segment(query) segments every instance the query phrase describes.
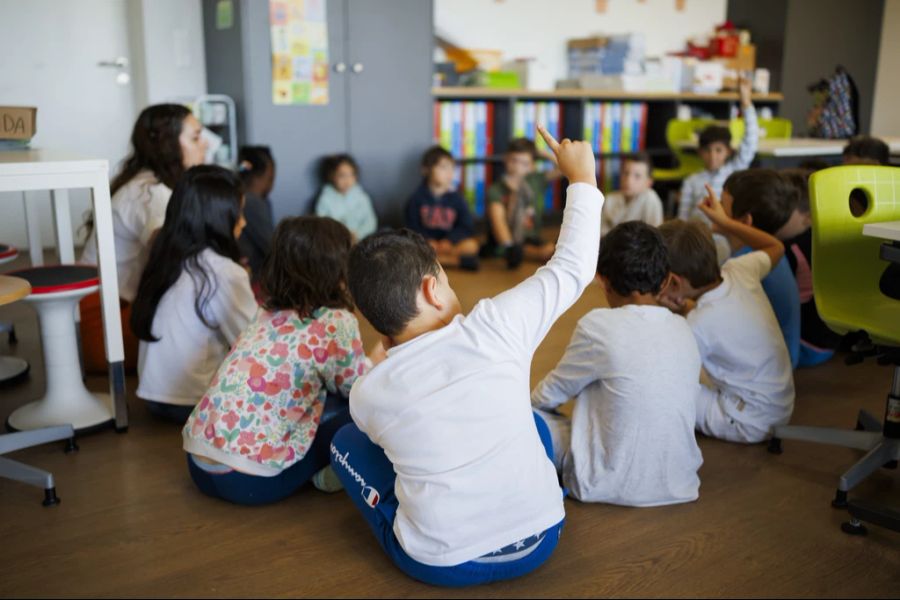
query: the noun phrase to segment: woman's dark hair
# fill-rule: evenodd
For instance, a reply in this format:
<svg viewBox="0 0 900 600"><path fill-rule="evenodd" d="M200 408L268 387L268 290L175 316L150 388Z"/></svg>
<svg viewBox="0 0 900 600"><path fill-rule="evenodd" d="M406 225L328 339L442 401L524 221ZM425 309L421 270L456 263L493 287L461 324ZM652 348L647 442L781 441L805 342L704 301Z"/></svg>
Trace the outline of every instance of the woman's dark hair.
<svg viewBox="0 0 900 600"><path fill-rule="evenodd" d="M135 123L131 137L132 153L124 160L118 173L111 182L110 191L113 195L141 171L147 169L152 171L158 181L173 189L184 171L182 153L179 139L185 118L192 113L187 107L177 104L158 104L147 107L143 110Z"/></svg>
<svg viewBox="0 0 900 600"><path fill-rule="evenodd" d="M294 309L300 318L310 317L315 310L321 307L355 310L347 284L348 259L352 244L352 236L346 227L333 219L313 216L300 216L282 220L274 232L271 249L261 270L260 283L266 299L263 305L269 311Z"/></svg>
<svg viewBox="0 0 900 600"><path fill-rule="evenodd" d="M383 335L393 336L402 332L409 322L418 315L417 294L425 275L438 276L441 270L434 250L420 234L408 229L401 229L378 232L367 237L354 246L350 254L349 267L349 287L358 308L375 329Z"/></svg>
<svg viewBox="0 0 900 600"><path fill-rule="evenodd" d="M627 296L633 292L658 294L666 280L670 270L668 251L662 236L656 228L640 221L631 221L619 224L606 234L601 243L597 266L597 272L608 280L613 290L621 296Z"/></svg>
<svg viewBox="0 0 900 600"><path fill-rule="evenodd" d="M863 135L859 135L850 139L844 148L842 154L844 159L863 159L881 165L886 165L890 164L890 148L885 142L878 138Z"/></svg>
<svg viewBox="0 0 900 600"><path fill-rule="evenodd" d="M159 341L152 335L152 325L158 305L164 294L177 280L185 269L194 280L198 292L195 302L195 312L204 324L213 328L204 315L204 311L217 287L215 277L199 259L200 252L208 248L220 255L236 262L240 261L240 251L234 235L234 230L242 211L243 187L237 175L226 169L217 166L201 165L188 169L176 185L167 208L165 221L151 247L147 263L141 277L130 320L132 329L138 338L147 341Z"/></svg>
<svg viewBox="0 0 900 600"><path fill-rule="evenodd" d="M319 174L321 185L332 183L336 172L342 164L349 164L359 179L359 169L358 165L351 155L344 153L326 156L322 159L319 168Z"/></svg>
<svg viewBox="0 0 900 600"><path fill-rule="evenodd" d="M258 177L262 176L266 171L269 165L275 166L274 159L268 146L242 146L239 151L238 158L238 170L241 178L245 186Z"/></svg>

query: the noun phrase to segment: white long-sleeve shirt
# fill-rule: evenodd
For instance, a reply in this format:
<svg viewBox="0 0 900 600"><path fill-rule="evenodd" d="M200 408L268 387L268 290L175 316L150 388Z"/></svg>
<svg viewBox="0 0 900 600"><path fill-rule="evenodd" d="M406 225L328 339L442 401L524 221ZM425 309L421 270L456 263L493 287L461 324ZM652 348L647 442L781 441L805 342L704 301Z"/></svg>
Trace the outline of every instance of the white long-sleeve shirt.
<svg viewBox="0 0 900 600"><path fill-rule="evenodd" d="M138 374L139 384L135 394L142 399L177 405L195 405L203 397L214 375L231 347L256 313L258 306L254 297L246 270L235 262L207 248L200 253L198 257L210 278L211 294L204 310L205 317L213 327L208 327L195 312L195 301L201 283L187 269L183 270L177 280L163 295L158 305L152 324L152 333L160 341L152 342L141 340L139 345Z"/></svg>
<svg viewBox="0 0 900 600"><path fill-rule="evenodd" d="M752 104L744 110L745 132L741 142L734 156L716 171L703 170L686 178L682 185L679 206L678 217L683 220L701 220L706 223L711 223L708 219L698 208L699 203L707 194L705 185L710 184L716 194L720 196L726 179L734 172L748 168L754 159L758 147L759 135L759 126L755 108Z"/></svg>
<svg viewBox="0 0 900 600"><path fill-rule="evenodd" d="M388 358L356 382L349 397L352 420L385 452L396 473L395 491L399 504L393 529L402 547L414 559L427 565L448 566L460 564L551 527L564 518L563 499L553 464L548 458L537 431L531 409L529 384L532 355L556 319L576 301L594 276L600 236L599 227L603 197L596 187L578 183L569 186L562 228L554 257L530 278L498 296L480 301L467 316L457 316L448 325L388 350Z"/></svg>
<svg viewBox="0 0 900 600"><path fill-rule="evenodd" d="M582 501L601 502L633 506L655 506L697 500L700 481L697 473L703 461L695 438L694 429L701 360L691 329L685 320L663 307L628 305L617 309L596 309L580 320L562 360L532 392L532 404L538 409L552 409L575 397L570 445L562 466L563 481L574 497Z"/></svg>
<svg viewBox="0 0 900 600"><path fill-rule="evenodd" d="M149 251L149 242L155 231L163 226L166 211L172 192L166 185L158 181L151 171L145 170L140 172L117 191L111 200L113 219L114 245L117 264L117 275L120 298L130 302L134 301ZM93 265L97 265L96 230L93 230L85 244L80 262Z"/></svg>

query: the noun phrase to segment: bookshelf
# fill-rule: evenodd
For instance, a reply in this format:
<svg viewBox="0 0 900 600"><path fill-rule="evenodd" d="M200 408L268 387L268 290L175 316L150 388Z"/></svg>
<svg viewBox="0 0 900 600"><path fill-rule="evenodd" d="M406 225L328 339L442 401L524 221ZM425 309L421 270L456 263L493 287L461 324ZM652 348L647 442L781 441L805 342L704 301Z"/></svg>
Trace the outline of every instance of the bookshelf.
<svg viewBox="0 0 900 600"><path fill-rule="evenodd" d="M681 106L688 106L693 113L706 114L717 120L728 120L740 100L737 92L713 94L579 90L540 91L445 87L431 90L434 101L434 141L447 147L457 160L460 187L477 216L483 216L487 187L502 174L504 153L510 139L521 136L534 137L534 122L545 123L556 136L591 141L598 158L598 182L604 193L617 188L621 156L638 150L648 152L658 167L672 166L674 158L666 143L666 125L670 119L676 118ZM564 186L557 184L548 191L544 206L545 213L559 212L564 205ZM766 107L776 116L783 97L781 93L753 94L753 101L758 109ZM603 122L613 123L615 127L604 128ZM448 118L454 124L447 128Z"/></svg>

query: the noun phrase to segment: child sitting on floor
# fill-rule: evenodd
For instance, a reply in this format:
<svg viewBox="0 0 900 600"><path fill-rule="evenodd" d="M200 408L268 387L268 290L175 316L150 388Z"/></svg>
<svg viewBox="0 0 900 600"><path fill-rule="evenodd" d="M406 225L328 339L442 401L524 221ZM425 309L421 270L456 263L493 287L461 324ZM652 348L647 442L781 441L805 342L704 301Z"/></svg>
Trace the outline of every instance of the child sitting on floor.
<svg viewBox="0 0 900 600"><path fill-rule="evenodd" d="M359 183L359 171L356 161L348 154L339 154L323 158L321 169L321 175L323 186L316 203L315 212L319 216L332 218L344 224L358 241L375 232L377 228L377 218L368 195Z"/></svg>
<svg viewBox="0 0 900 600"><path fill-rule="evenodd" d="M785 177L770 169L751 169L734 173L726 180L722 197L722 204L726 214L732 218L777 237L778 232L790 222L796 211L798 200L796 190ZM787 259L781 258L762 281L763 288L772 306L785 340L793 369L798 366L800 355L800 338L801 320L799 292ZM740 238L730 237L729 241L733 257L748 254L751 250Z"/></svg>
<svg viewBox="0 0 900 600"><path fill-rule="evenodd" d="M346 397L357 378L369 369L346 283L347 259L351 245L350 232L332 218L294 217L280 222L273 239L273 249L260 275L265 304L237 339L182 431L190 474L201 492L239 504L260 504L278 501L293 493L311 478L318 489L329 491L340 489L329 466L329 445L335 432L350 421Z"/></svg>
<svg viewBox="0 0 900 600"><path fill-rule="evenodd" d="M621 190L607 195L603 210L601 235L605 235L619 224L631 221L641 221L655 227L659 226L663 221L663 208L661 200L653 188L652 163L648 153L641 152L623 157L621 172Z"/></svg>
<svg viewBox="0 0 900 600"><path fill-rule="evenodd" d="M546 262L553 254L555 246L553 242L544 242L541 238L542 219L545 193L549 182L560 177L560 171L555 168L548 172L535 171L535 164L539 154L534 141L527 138L518 138L511 141L504 156L504 175L488 189L488 238L486 254L501 253L506 259L508 268L514 269L524 260Z"/></svg>
<svg viewBox="0 0 900 600"><path fill-rule="evenodd" d="M707 199L700 206L720 233L738 238L755 250L743 256L729 259L720 269L709 229L701 223L677 220L665 223L659 228L668 248L673 276L660 299L676 311L686 315L698 345L708 385L702 385L697 400L696 426L704 434L735 442L756 443L770 437L772 426L787 424L793 411L794 389L790 356L773 311L760 282L783 257L784 247L774 236L729 218L710 186Z"/></svg>
<svg viewBox="0 0 900 600"><path fill-rule="evenodd" d="M703 461L694 433L696 398L699 392L701 361L696 342L686 321L659 304L658 296L669 279L668 251L658 230L637 220L618 225L603 238L596 268L610 307L589 312L579 322L560 364L532 391L532 405L547 422L553 438L555 463L567 488L578 500L637 506L655 506L697 500L700 481L697 472ZM572 419L547 412L575 397ZM648 365L653 365L653 376L647 377Z"/></svg>
<svg viewBox="0 0 900 600"><path fill-rule="evenodd" d="M386 340L388 358L356 382L351 392L350 409L354 422L340 430L332 442L332 465L349 495L394 563L409 576L436 585L468 585L518 577L539 567L555 550L565 518L563 496L552 460L552 443L545 424L532 412L529 400L529 372L534 352L556 319L575 302L593 277L599 245L602 196L596 185L594 158L588 143L563 141L560 145L541 129L570 184L556 255L531 278L493 298L483 300L466 316L433 250L421 236L409 231L378 233L359 243L351 253L349 283L358 308Z"/></svg>
<svg viewBox="0 0 900 600"><path fill-rule="evenodd" d="M474 271L479 269L479 244L475 237L474 223L468 206L463 198L453 187L455 163L451 154L439 146L434 146L425 152L422 158L423 181L410 198L406 210L406 226L421 234L435 251L440 264L445 267L456 267Z"/></svg>
<svg viewBox="0 0 900 600"><path fill-rule="evenodd" d="M205 392L210 381L230 348L257 310L247 271L240 264L240 252L237 241L243 229L243 189L237 175L221 167L202 165L190 169L179 179L167 207L165 221L153 243L136 294L131 315L131 326L139 340L138 381L137 396L145 401L150 413L183 424Z"/></svg>

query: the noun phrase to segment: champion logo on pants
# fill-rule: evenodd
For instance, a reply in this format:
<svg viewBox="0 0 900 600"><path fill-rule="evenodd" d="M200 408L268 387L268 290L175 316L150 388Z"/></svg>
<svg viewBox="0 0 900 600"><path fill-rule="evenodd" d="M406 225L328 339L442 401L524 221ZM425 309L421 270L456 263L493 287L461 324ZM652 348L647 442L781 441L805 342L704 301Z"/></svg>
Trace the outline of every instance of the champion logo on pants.
<svg viewBox="0 0 900 600"><path fill-rule="evenodd" d="M378 493L372 486L367 486L362 489L361 494L363 498L367 505L373 508L379 503L380 497Z"/></svg>

